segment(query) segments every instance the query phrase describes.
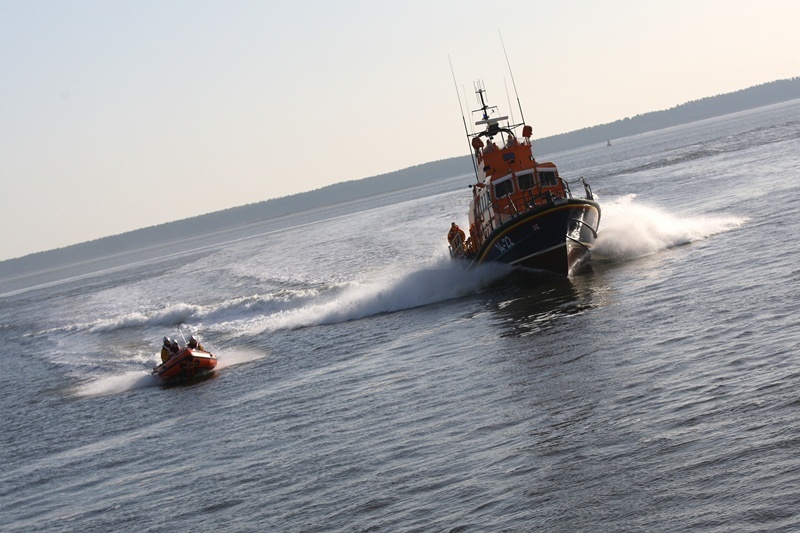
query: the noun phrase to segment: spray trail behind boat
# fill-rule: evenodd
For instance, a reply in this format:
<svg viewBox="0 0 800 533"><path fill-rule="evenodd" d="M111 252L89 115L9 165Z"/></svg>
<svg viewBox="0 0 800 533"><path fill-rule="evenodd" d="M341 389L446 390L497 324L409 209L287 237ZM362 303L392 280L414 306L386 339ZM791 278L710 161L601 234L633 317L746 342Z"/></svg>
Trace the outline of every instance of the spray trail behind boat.
<svg viewBox="0 0 800 533"><path fill-rule="evenodd" d="M602 224L592 251L593 259L598 260L611 261L632 259L644 256L677 246L706 239L714 235L735 229L748 221L747 217L725 216L685 216L671 213L662 208L634 202L636 196L632 194L613 200L604 202L604 210Z"/></svg>

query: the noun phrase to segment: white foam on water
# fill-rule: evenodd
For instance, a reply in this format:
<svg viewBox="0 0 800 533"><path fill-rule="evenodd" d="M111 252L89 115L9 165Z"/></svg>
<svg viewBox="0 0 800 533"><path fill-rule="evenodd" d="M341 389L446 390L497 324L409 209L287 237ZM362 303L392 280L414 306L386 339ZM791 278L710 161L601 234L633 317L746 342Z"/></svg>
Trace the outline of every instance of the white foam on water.
<svg viewBox="0 0 800 533"><path fill-rule="evenodd" d="M79 385L74 393L81 397L89 397L111 395L142 388L157 386L163 383L162 379L152 375L146 371L132 371L121 374L101 377L90 382Z"/></svg>
<svg viewBox="0 0 800 533"><path fill-rule="evenodd" d="M597 239L592 250L593 257L600 259L630 259L647 255L676 246L702 240L717 234L731 230L744 224L748 219L744 217L724 216L685 216L671 213L661 208L635 202L635 195L631 194L602 204L602 217Z"/></svg>
<svg viewBox="0 0 800 533"><path fill-rule="evenodd" d="M257 360L267 357L267 353L245 348L235 348L226 351L220 355L218 355L218 364L215 370L220 370L229 367Z"/></svg>
<svg viewBox="0 0 800 533"><path fill-rule="evenodd" d="M506 265L491 264L467 270L447 260L434 265L416 269L389 272L373 281L354 283L334 294L326 294L300 307L285 310L253 320L246 328L246 334L254 334L265 331L273 331L318 325L339 323L351 320L428 305L476 293L492 282L508 274L512 269Z"/></svg>

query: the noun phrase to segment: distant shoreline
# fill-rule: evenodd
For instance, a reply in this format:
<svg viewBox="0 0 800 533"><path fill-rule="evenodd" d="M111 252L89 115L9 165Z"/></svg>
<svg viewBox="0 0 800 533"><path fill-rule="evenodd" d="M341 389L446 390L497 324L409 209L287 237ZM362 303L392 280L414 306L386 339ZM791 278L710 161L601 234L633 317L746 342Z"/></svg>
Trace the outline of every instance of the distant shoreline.
<svg viewBox="0 0 800 533"><path fill-rule="evenodd" d="M365 199L455 177L473 172L470 156L464 155L418 165L381 175L329 185L319 189L232 208L110 236L51 250L33 253L22 257L0 261L0 278L15 277L46 269L82 263L88 260L166 244L216 231L222 231L274 218L340 203ZM656 111L549 137L534 140L537 154L553 153L671 127L788 101L800 98L800 76L763 84L733 92L688 102L666 110Z"/></svg>
<svg viewBox="0 0 800 533"><path fill-rule="evenodd" d="M605 143L609 140L630 136L734 113L792 100L800 98L800 76L789 79L774 81L733 92L691 101L666 110L650 112L618 120L614 122L590 127L537 140L537 152L542 153L556 152L588 145Z"/></svg>

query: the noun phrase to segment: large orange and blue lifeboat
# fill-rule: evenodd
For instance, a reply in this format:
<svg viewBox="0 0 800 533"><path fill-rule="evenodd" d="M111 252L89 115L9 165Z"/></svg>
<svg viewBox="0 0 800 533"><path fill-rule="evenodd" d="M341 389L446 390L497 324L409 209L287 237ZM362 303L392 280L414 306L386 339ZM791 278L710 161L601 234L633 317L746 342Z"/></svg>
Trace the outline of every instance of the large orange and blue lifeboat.
<svg viewBox="0 0 800 533"><path fill-rule="evenodd" d="M217 365L217 357L211 353L203 350L195 349L184 347L172 356L165 362L159 365L151 373L169 382L190 380L204 376L212 372Z"/></svg>
<svg viewBox="0 0 800 533"><path fill-rule="evenodd" d="M601 214L600 206L595 200L590 186L580 177L585 194L584 198L574 197L566 180L562 179L555 164L551 162L537 162L532 153L532 127L523 123L510 124L507 116L494 116L497 108L486 104L484 88L479 84L475 89L480 101L482 117L475 124L485 129L477 133L467 133L473 152L473 161L477 183L471 185L472 195L469 210L469 232L465 239L457 236L449 241L451 257L458 260L467 260L468 267L488 262L499 262L518 267L549 271L568 276L587 259L596 238ZM521 139L516 133L521 128Z"/></svg>

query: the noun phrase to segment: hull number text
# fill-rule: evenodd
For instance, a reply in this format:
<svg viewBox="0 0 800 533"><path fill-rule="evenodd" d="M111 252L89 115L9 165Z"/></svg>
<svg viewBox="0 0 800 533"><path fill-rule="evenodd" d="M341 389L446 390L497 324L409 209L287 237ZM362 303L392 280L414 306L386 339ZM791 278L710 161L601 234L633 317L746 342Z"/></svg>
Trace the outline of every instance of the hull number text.
<svg viewBox="0 0 800 533"><path fill-rule="evenodd" d="M514 244L512 240L507 236L506 236L501 239L494 245L498 251L502 254L509 250Z"/></svg>

